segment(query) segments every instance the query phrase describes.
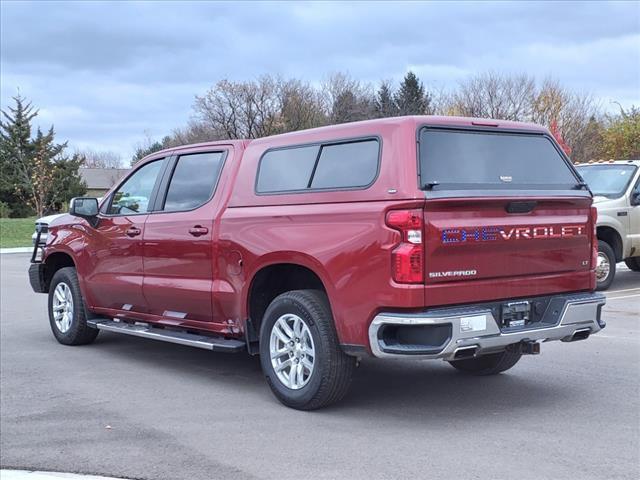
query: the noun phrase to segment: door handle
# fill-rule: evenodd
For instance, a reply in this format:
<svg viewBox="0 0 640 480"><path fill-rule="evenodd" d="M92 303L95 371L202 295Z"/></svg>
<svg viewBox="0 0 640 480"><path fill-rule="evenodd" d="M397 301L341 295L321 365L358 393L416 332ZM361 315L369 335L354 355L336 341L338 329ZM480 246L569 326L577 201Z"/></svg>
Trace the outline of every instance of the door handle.
<svg viewBox="0 0 640 480"><path fill-rule="evenodd" d="M199 226L201 225L197 225L189 229L189 233L194 236L199 236L207 234L209 230L205 227Z"/></svg>
<svg viewBox="0 0 640 480"><path fill-rule="evenodd" d="M135 227L130 227L130 228L126 230L125 234L130 237L134 237L139 235L141 234L141 230L139 228Z"/></svg>

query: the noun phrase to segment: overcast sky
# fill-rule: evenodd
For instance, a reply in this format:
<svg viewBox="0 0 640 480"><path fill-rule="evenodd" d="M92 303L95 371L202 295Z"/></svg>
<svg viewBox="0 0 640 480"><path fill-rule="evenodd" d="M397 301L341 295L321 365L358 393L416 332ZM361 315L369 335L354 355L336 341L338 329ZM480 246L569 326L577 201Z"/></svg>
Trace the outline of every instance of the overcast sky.
<svg viewBox="0 0 640 480"><path fill-rule="evenodd" d="M103 3L1 2L1 104L4 109L18 90L40 108L39 122L44 126L54 123L60 140L68 139L72 147L117 151L129 160L135 144L147 134L158 139L189 120L194 97L222 78L245 80L267 73L319 82L331 72L346 71L360 80L399 79L411 68L430 88L449 88L466 76L491 69L500 72L526 72L540 77L553 76L570 88L598 96L605 108L613 108L612 101L640 105L640 2L438 3L233 3L179 2Z"/></svg>

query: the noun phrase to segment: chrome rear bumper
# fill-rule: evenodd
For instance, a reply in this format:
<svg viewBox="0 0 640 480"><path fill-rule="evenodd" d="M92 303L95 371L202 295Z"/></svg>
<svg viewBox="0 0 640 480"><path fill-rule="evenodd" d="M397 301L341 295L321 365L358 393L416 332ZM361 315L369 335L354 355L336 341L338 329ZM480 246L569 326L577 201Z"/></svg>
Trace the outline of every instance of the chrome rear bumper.
<svg viewBox="0 0 640 480"><path fill-rule="evenodd" d="M525 341L542 342L557 340L570 341L584 338L601 330L606 325L599 316L607 298L599 293L562 295L562 308L558 309L557 320L552 324L538 324L532 328L501 329L494 315L495 310L484 306L473 306L435 309L413 314L391 313L381 313L374 318L369 327L369 339L371 349L375 357L404 357L453 360L462 352L472 352L472 356L503 350L508 346ZM449 335L442 337L442 343L434 346L388 344L382 332L388 326L441 326Z"/></svg>

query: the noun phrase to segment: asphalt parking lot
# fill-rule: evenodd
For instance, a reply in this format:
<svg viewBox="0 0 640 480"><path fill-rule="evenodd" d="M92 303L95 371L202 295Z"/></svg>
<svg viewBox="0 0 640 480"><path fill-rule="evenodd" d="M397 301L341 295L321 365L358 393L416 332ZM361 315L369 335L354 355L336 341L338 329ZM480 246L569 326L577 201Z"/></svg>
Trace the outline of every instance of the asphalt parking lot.
<svg viewBox="0 0 640 480"><path fill-rule="evenodd" d="M286 409L274 399L262 377L258 359L242 355L216 354L205 351L102 332L93 345L78 347L60 346L50 333L46 312L46 296L32 293L27 278L28 255L16 254L1 256L0 385L0 463L3 468L24 468L87 473L145 479L335 479L340 478L589 479L640 478L640 275L626 270L619 272L605 308L606 330L584 342L544 344L540 357L524 357L514 370L489 378L466 377L442 362L363 360L346 401L328 409L307 413Z"/></svg>

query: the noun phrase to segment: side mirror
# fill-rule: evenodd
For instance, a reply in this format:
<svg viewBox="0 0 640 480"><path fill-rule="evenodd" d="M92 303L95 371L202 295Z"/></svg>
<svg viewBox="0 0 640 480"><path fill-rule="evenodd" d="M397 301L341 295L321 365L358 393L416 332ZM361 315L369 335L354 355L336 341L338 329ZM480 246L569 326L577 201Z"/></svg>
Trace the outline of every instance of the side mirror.
<svg viewBox="0 0 640 480"><path fill-rule="evenodd" d="M91 220L96 218L99 210L97 198L87 197L76 197L71 199L69 213L72 215L84 218Z"/></svg>

